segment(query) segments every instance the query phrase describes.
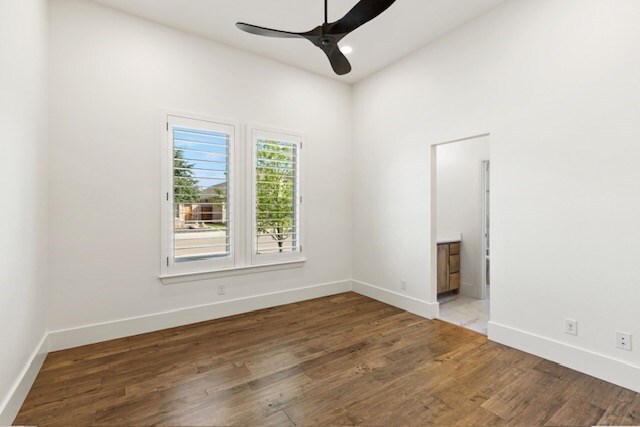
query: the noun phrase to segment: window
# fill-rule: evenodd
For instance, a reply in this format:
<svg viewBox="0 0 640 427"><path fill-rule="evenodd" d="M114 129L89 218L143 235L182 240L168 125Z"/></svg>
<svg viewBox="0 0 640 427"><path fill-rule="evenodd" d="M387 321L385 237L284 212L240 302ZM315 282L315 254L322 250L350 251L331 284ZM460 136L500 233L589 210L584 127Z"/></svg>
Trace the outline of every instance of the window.
<svg viewBox="0 0 640 427"><path fill-rule="evenodd" d="M252 183L253 196L252 201L252 263L257 264L268 263L280 260L298 259L302 250L300 233L301 201L299 175L301 140L299 136L257 129L252 129L251 144L253 148Z"/></svg>
<svg viewBox="0 0 640 427"><path fill-rule="evenodd" d="M163 150L162 266L162 276L169 276L245 268L298 261L302 260L300 162L302 143L300 136L254 128L248 129L246 147L237 146L236 141L239 125L213 120L202 120L169 114L166 119L167 146Z"/></svg>
<svg viewBox="0 0 640 427"><path fill-rule="evenodd" d="M164 236L166 249L165 260L166 272L204 271L215 269L229 268L234 266L234 223L231 216L234 212L233 193L233 161L235 137L235 126L231 124L189 119L170 115L167 120L168 148L167 159L169 168L167 187L165 196L167 204L163 210L166 217L170 217L170 221L163 221Z"/></svg>

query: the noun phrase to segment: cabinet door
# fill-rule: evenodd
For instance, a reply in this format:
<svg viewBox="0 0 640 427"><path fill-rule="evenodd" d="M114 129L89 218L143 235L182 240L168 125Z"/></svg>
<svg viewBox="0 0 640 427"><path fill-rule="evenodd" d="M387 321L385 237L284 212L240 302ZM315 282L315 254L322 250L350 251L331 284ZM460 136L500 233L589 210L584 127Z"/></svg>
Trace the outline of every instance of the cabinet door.
<svg viewBox="0 0 640 427"><path fill-rule="evenodd" d="M460 288L460 273L451 273L449 277L449 282L450 290L456 290Z"/></svg>
<svg viewBox="0 0 640 427"><path fill-rule="evenodd" d="M450 253L451 255L460 254L461 243L459 242L454 242L456 243L452 243L448 246L450 246Z"/></svg>
<svg viewBox="0 0 640 427"><path fill-rule="evenodd" d="M449 253L449 244L442 244L438 245L437 260L437 292L440 293L449 291L449 271L448 267Z"/></svg>
<svg viewBox="0 0 640 427"><path fill-rule="evenodd" d="M452 253L449 258L449 272L452 273L456 273L460 271L460 255L458 254L454 255Z"/></svg>

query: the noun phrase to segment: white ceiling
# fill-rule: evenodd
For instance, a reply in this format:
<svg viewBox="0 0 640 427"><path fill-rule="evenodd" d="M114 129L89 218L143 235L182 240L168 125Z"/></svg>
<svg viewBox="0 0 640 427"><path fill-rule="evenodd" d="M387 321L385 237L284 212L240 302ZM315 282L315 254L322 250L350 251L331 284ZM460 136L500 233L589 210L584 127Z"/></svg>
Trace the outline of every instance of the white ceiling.
<svg viewBox="0 0 640 427"><path fill-rule="evenodd" d="M478 16L495 7L505 0L398 0L383 14L346 37L340 44L353 46L353 53L348 56L354 69L350 74L340 77L334 74L323 52L304 39L274 39L246 34L235 27L235 23L239 21L261 26L291 31L308 31L324 21L324 0L93 0L104 5L175 28L313 72L350 83L356 82ZM359 0L329 0L329 20L334 21L340 18L356 4Z"/></svg>

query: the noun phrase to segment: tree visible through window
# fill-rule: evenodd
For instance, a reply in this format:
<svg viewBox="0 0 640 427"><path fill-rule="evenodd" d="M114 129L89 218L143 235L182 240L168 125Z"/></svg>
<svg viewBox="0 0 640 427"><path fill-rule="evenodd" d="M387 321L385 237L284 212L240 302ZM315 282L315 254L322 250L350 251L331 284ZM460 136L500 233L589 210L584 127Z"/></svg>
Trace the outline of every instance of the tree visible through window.
<svg viewBox="0 0 640 427"><path fill-rule="evenodd" d="M300 183L302 136L284 131L271 130L246 125L246 146L237 145L237 137L240 124L221 120L196 118L168 114L166 118L166 144L163 150L162 219L161 242L161 273L168 276L233 270L252 267L304 262L302 243L302 200Z"/></svg>
<svg viewBox="0 0 640 427"><path fill-rule="evenodd" d="M187 162L184 158L183 150L177 148L174 153L174 186L175 202L181 204L192 203L196 203L200 201L199 197L200 193L197 180L193 178L194 174L193 168L195 164Z"/></svg>
<svg viewBox="0 0 640 427"><path fill-rule="evenodd" d="M296 180L297 176L297 146L286 142L266 139L257 141L256 188L256 215L257 249L258 253L288 252L298 250L297 228Z"/></svg>
<svg viewBox="0 0 640 427"><path fill-rule="evenodd" d="M228 216L229 134L201 129L175 126L173 130L173 144L174 244L174 262L188 262L194 260L201 260L230 255L231 234Z"/></svg>

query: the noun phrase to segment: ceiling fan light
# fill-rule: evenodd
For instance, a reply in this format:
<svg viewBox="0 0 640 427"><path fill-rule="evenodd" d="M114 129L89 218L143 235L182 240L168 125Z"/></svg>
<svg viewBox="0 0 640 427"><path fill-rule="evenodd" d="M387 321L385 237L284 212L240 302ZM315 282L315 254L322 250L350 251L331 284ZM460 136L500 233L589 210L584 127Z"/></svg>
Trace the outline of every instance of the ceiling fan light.
<svg viewBox="0 0 640 427"><path fill-rule="evenodd" d="M340 50L343 54L348 55L352 53L353 52L353 48L350 46L346 45L341 47L340 46Z"/></svg>

